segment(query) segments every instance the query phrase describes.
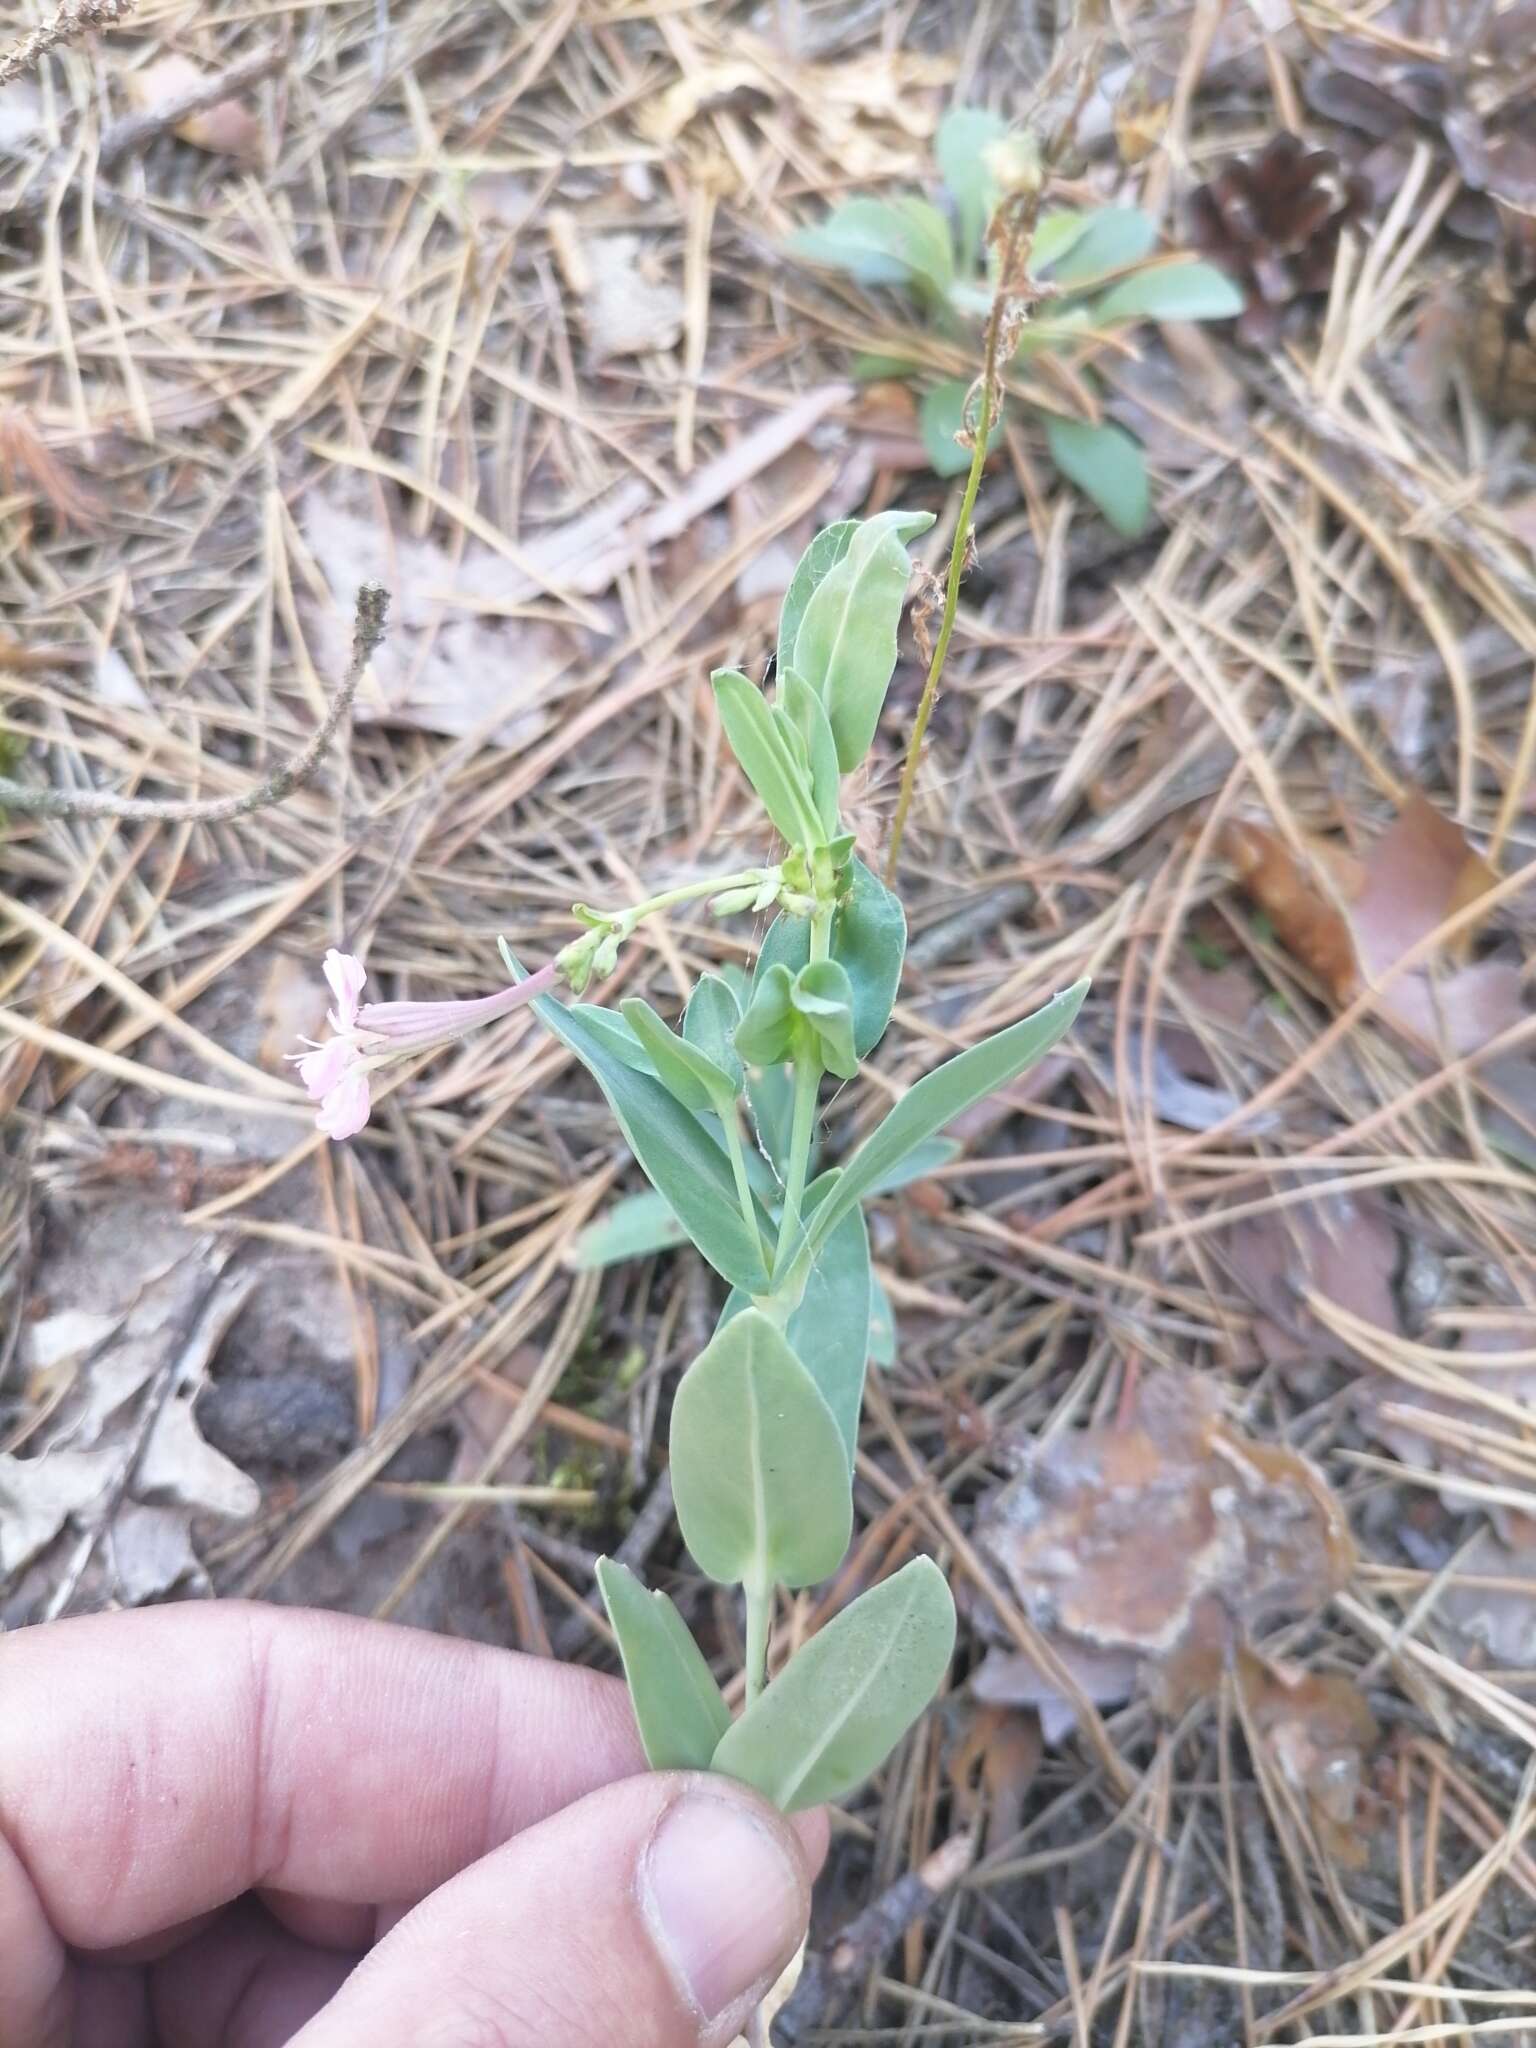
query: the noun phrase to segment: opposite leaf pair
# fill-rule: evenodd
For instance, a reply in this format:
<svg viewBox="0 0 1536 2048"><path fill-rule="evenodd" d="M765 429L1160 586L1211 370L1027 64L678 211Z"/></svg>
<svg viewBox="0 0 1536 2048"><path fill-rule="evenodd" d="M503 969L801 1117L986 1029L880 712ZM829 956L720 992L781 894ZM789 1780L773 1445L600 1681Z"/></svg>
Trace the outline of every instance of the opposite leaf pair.
<svg viewBox="0 0 1536 2048"><path fill-rule="evenodd" d="M599 1583L616 1634L648 1762L655 1769L713 1769L752 1786L785 1813L845 1798L878 1767L935 1693L953 1652L956 1616L946 1583L931 1559L914 1559L828 1623L736 1721L690 1634L665 1593L646 1593L624 1566L605 1558L598 1566Z"/></svg>

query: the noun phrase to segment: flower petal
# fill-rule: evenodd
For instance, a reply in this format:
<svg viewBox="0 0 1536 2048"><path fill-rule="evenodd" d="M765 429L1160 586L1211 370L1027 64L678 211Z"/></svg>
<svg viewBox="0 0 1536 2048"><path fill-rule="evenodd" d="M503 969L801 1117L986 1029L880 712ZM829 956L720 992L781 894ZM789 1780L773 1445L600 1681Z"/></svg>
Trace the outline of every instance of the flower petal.
<svg viewBox="0 0 1536 2048"><path fill-rule="evenodd" d="M318 1101L336 1087L355 1058L355 1050L347 1039L333 1038L296 1059L299 1076L311 1099Z"/></svg>
<svg viewBox="0 0 1536 2048"><path fill-rule="evenodd" d="M338 1006L331 1019L334 1030L343 1031L351 1027L355 1020L361 993L366 981L366 973L359 959L331 947L324 956L323 971Z"/></svg>
<svg viewBox="0 0 1536 2048"><path fill-rule="evenodd" d="M316 1128L334 1141L347 1139L357 1134L368 1122L371 1104L367 1072L359 1066L352 1065L325 1097L316 1116Z"/></svg>

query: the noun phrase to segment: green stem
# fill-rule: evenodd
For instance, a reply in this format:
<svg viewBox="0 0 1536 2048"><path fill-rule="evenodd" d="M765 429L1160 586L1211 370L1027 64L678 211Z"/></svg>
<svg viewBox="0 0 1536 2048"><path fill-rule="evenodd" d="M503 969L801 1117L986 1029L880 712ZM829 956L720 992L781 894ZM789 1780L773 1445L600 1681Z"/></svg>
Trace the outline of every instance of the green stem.
<svg viewBox="0 0 1536 2048"><path fill-rule="evenodd" d="M775 1270L782 1263L798 1235L810 1153L821 1068L815 1057L802 1054L795 1061L793 1114L785 1194L775 1258Z"/></svg>
<svg viewBox="0 0 1536 2048"><path fill-rule="evenodd" d="M773 1599L773 1588L770 1582L766 1585L749 1584L744 1587L746 1606L746 1632L745 1701L749 1708L757 1698L766 1684Z"/></svg>
<svg viewBox="0 0 1536 2048"><path fill-rule="evenodd" d="M736 1099L721 1096L715 1106L725 1133L739 1205L748 1230L761 1249L761 1241L755 1204L747 1171L740 1112Z"/></svg>
<svg viewBox="0 0 1536 2048"><path fill-rule="evenodd" d="M709 895L761 881L764 872L760 867L675 887L622 910L595 913L613 924L627 924L630 928L656 912Z"/></svg>

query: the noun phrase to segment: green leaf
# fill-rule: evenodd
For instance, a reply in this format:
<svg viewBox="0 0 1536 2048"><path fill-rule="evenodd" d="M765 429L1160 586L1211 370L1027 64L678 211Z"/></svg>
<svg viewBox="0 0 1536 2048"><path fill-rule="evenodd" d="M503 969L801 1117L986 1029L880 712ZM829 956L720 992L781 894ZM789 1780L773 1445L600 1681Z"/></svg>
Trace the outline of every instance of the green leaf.
<svg viewBox="0 0 1536 2048"><path fill-rule="evenodd" d="M821 835L807 782L776 725L762 693L739 670L715 670L712 679L721 719L731 749L768 813L775 828L790 845L817 844Z"/></svg>
<svg viewBox="0 0 1536 2048"><path fill-rule="evenodd" d="M790 665L814 688L824 704L836 743L840 770L848 774L868 753L897 659L897 632L910 573L906 544L933 524L934 515L890 510L860 523L841 560L822 578L807 603L797 631Z"/></svg>
<svg viewBox="0 0 1536 2048"><path fill-rule="evenodd" d="M878 1276L871 1272L871 1302L868 1344L870 1362L882 1370L888 1369L895 1363L897 1334L894 1312L887 1293Z"/></svg>
<svg viewBox="0 0 1536 2048"><path fill-rule="evenodd" d="M568 1013L580 1020L584 1028L615 1057L638 1072L655 1076L653 1063L631 1028L619 1013L601 1006L577 1001L568 1006Z"/></svg>
<svg viewBox="0 0 1536 2048"><path fill-rule="evenodd" d="M646 1759L653 1770L708 1769L716 1746L732 1723L729 1709L695 1641L671 1601L659 1591L648 1594L626 1566L606 1557L598 1560L596 1576L618 1644Z"/></svg>
<svg viewBox="0 0 1536 2048"><path fill-rule="evenodd" d="M691 1112L720 1112L722 1103L737 1093L726 1073L694 1044L672 1032L651 1006L640 997L627 997L621 1003L621 1012L654 1064L657 1076L670 1095Z"/></svg>
<svg viewBox="0 0 1536 2048"><path fill-rule="evenodd" d="M788 239L788 249L803 259L846 274L867 285L890 284L914 285L932 297L942 298L953 276L953 257L947 223L931 203L912 195L889 201L855 197L840 204L820 224L798 230Z"/></svg>
<svg viewBox="0 0 1536 2048"><path fill-rule="evenodd" d="M1094 307L1095 324L1104 325L1140 318L1201 321L1236 317L1245 307L1244 293L1222 270L1207 262L1186 261L1152 266L1123 279L1111 287Z"/></svg>
<svg viewBox="0 0 1536 2048"><path fill-rule="evenodd" d="M679 1384L671 1422L670 1465L678 1520L687 1546L702 1570L719 1582L766 1588L777 1581L796 1589L833 1573L847 1549L853 1508L843 1436L827 1402L779 1329L759 1310L749 1307L722 1325Z"/></svg>
<svg viewBox="0 0 1536 2048"><path fill-rule="evenodd" d="M794 647L806 607L818 586L843 558L860 524L857 519L845 519L823 529L814 536L797 563L781 605L776 667L781 673L793 667Z"/></svg>
<svg viewBox="0 0 1536 2048"><path fill-rule="evenodd" d="M968 1106L1018 1077L1062 1037L1080 1010L1089 985L1084 979L1051 1000L1040 1011L939 1066L910 1087L844 1167L838 1184L808 1220L807 1241L816 1248L849 1210L873 1191L918 1147Z"/></svg>
<svg viewBox="0 0 1536 2048"><path fill-rule="evenodd" d="M793 1001L793 977L786 966L774 965L754 979L752 998L734 1034L736 1053L750 1065L768 1067L780 1065L794 1056L797 1019Z"/></svg>
<svg viewBox="0 0 1536 2048"><path fill-rule="evenodd" d="M791 1000L823 1067L838 1077L849 1081L857 1076L859 1063L854 1047L852 1007L852 986L845 969L830 957L804 966L792 983Z"/></svg>
<svg viewBox="0 0 1536 2048"><path fill-rule="evenodd" d="M807 1642L746 1712L726 1731L715 1751L712 1768L754 1787L785 1813L843 1799L879 1767L933 1698L949 1665L955 1638L955 1607L944 1577L931 1559L919 1557L862 1596Z"/></svg>
<svg viewBox="0 0 1536 2048"><path fill-rule="evenodd" d="M1092 216L1080 212L1062 209L1046 212L1041 215L1032 240L1029 266L1032 276L1042 276L1080 240L1091 224Z"/></svg>
<svg viewBox="0 0 1536 2048"><path fill-rule="evenodd" d="M1092 423L1050 415L1045 420L1048 447L1058 470L1089 497L1116 531L1131 539L1143 534L1150 516L1150 494L1144 451L1131 434L1113 422Z"/></svg>
<svg viewBox="0 0 1536 2048"><path fill-rule="evenodd" d="M575 1270L594 1270L679 1246L689 1241L665 1197L652 1188L618 1198L605 1212L576 1235L568 1260Z"/></svg>
<svg viewBox="0 0 1536 2048"><path fill-rule="evenodd" d="M654 1077L627 1066L575 1006L569 1008L544 995L530 1005L543 1023L579 1058L598 1083L640 1167L670 1205L694 1245L727 1281L753 1295L765 1292L768 1282L759 1235L766 1222L759 1216L757 1230L750 1230L739 1210L732 1171L725 1151ZM525 978L524 971L503 941L503 956L517 981Z"/></svg>
<svg viewBox="0 0 1536 2048"><path fill-rule="evenodd" d="M792 667L780 669L778 679L779 703L805 751L813 800L824 839L829 839L837 833L840 777L838 757L833 734L820 698Z"/></svg>
<svg viewBox="0 0 1536 2048"><path fill-rule="evenodd" d="M998 198L997 182L986 160L986 151L1008 133L1008 124L999 115L980 107L952 106L941 120L935 136L934 150L943 180L956 203L957 241L963 264L976 263L982 249L985 232Z"/></svg>
<svg viewBox="0 0 1536 2048"><path fill-rule="evenodd" d="M1108 207L1088 215L1080 232L1070 238L1069 243L1046 264L1037 254L1034 267L1039 275L1047 272L1054 283L1075 286L1141 261L1157 243L1157 224L1138 208Z"/></svg>
<svg viewBox="0 0 1536 2048"><path fill-rule="evenodd" d="M708 972L701 974L685 1009L682 1031L684 1037L711 1061L728 1079L733 1094L740 1094L743 1078L742 1064L734 1048L733 1034L741 1014L741 1007L731 986L722 976Z"/></svg>
<svg viewBox="0 0 1536 2048"><path fill-rule="evenodd" d="M963 1149L956 1140L933 1137L919 1144L888 1174L882 1177L869 1192L871 1197L891 1193L928 1176L957 1157Z"/></svg>
<svg viewBox="0 0 1536 2048"><path fill-rule="evenodd" d="M834 913L829 940L830 957L844 967L853 989L854 1048L860 1059L868 1056L886 1030L900 981L906 942L906 919L900 900L856 857L851 861L848 890ZM796 973L810 960L810 920L780 913L765 935L755 972L759 978L777 963Z"/></svg>
<svg viewBox="0 0 1536 2048"><path fill-rule="evenodd" d="M746 1078L746 1092L760 1152L772 1168L781 1186L786 1178L793 1123L794 1091L792 1072L783 1064L772 1064L750 1071Z"/></svg>
<svg viewBox="0 0 1536 2048"><path fill-rule="evenodd" d="M872 1280L867 1231L862 1211L856 1207L845 1215L821 1248L808 1279L800 1305L790 1317L785 1334L831 1409L844 1442L850 1474L855 1456L870 1329Z"/></svg>
<svg viewBox="0 0 1536 2048"><path fill-rule="evenodd" d="M956 436L965 425L965 409L970 386L966 379L945 380L924 393L919 405L919 425L922 441L931 466L938 476L947 477L968 471L973 452L956 441Z"/></svg>

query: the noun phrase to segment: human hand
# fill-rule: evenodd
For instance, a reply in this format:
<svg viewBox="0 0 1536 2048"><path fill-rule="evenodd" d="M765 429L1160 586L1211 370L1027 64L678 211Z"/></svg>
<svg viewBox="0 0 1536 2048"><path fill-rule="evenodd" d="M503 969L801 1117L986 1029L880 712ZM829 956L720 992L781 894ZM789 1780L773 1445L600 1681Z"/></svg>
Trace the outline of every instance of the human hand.
<svg viewBox="0 0 1536 2048"><path fill-rule="evenodd" d="M824 1818L781 1819L748 1791L716 1776L646 1774L622 1684L591 1672L348 1617L218 1602L57 1623L0 1638L0 2048L495 2048L719 2048L734 2037L804 1935L811 1875L825 1850Z"/></svg>

